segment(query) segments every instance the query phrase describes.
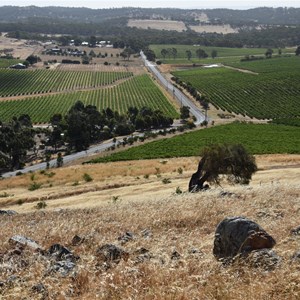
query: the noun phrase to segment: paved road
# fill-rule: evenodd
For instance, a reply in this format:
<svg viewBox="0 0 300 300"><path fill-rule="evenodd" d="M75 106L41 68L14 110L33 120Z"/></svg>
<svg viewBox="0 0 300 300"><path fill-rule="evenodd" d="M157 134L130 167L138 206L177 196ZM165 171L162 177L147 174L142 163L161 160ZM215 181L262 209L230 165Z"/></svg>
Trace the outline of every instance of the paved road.
<svg viewBox="0 0 300 300"><path fill-rule="evenodd" d="M92 146L88 149L85 151L78 152L73 154L67 155L63 157L64 164L68 163L74 160L86 157L92 154L105 151L107 149L113 145L114 143L110 140L98 145ZM15 176L17 172L27 173L29 172L33 172L46 169L46 162L42 162L44 163L40 163L30 166L26 167L22 169L2 174L2 177L6 178L9 177ZM56 159L54 159L50 161L50 168L52 167L56 167ZM124 137L117 139L117 141L121 141Z"/></svg>
<svg viewBox="0 0 300 300"><path fill-rule="evenodd" d="M187 97L161 74L157 68L156 64L147 60L146 57L142 51L141 53L140 53L145 65L156 77L161 83L177 100L180 105L184 106L188 106L190 108L190 112L194 117L195 115L196 119L195 124L198 125L205 121L205 114Z"/></svg>

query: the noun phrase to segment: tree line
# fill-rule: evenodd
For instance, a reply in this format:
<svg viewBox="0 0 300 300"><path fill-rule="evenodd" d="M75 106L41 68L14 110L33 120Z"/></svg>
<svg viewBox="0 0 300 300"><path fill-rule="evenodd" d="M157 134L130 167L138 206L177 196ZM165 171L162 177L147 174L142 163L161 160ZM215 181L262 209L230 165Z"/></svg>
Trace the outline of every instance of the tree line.
<svg viewBox="0 0 300 300"><path fill-rule="evenodd" d="M126 114L122 115L108 108L99 112L96 107L91 105L84 105L81 101L77 101L70 109L66 115L56 114L51 117L50 122L50 129L43 129L33 128L29 115L21 115L19 118L15 117L9 122L0 122L0 173L11 170L22 168L28 160L30 156L34 157L37 153L38 147L35 140L36 136L44 135L41 143L43 148L47 148L46 155L57 152L62 149L68 152L85 150L93 143L97 143L118 136L131 135L135 130L144 131L154 129L162 129L172 126L173 119L164 115L160 110L154 110L148 107L143 107L139 109L135 107L129 107Z"/></svg>

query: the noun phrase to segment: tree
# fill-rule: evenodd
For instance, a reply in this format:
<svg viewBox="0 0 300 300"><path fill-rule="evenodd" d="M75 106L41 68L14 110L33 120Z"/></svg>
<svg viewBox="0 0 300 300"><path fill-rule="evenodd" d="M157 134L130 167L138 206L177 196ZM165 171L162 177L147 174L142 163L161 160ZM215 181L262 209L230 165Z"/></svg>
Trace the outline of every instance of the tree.
<svg viewBox="0 0 300 300"><path fill-rule="evenodd" d="M0 123L0 169L4 170L17 169L23 167L26 159L26 155L28 150L32 149L35 144L33 137L34 133L29 115L23 115L18 118L14 117L9 123Z"/></svg>
<svg viewBox="0 0 300 300"><path fill-rule="evenodd" d="M56 163L57 167L58 168L63 166L63 157L61 152L58 153L58 154Z"/></svg>
<svg viewBox="0 0 300 300"><path fill-rule="evenodd" d="M190 50L186 50L186 55L188 60L190 60L192 56L192 52Z"/></svg>
<svg viewBox="0 0 300 300"><path fill-rule="evenodd" d="M267 51L265 53L266 58L272 58L273 50L271 48L267 49Z"/></svg>
<svg viewBox="0 0 300 300"><path fill-rule="evenodd" d="M212 49L211 56L213 59L217 57L217 51L214 49L213 51Z"/></svg>
<svg viewBox="0 0 300 300"><path fill-rule="evenodd" d="M42 60L37 56L31 55L27 57L26 60L26 62L27 60L29 64L32 65L39 62L40 61Z"/></svg>
<svg viewBox="0 0 300 300"><path fill-rule="evenodd" d="M298 46L295 52L296 56L300 56L300 46Z"/></svg>
<svg viewBox="0 0 300 300"><path fill-rule="evenodd" d="M202 49L200 48L196 50L196 54L199 59L203 58L207 58L208 56L208 54Z"/></svg>
<svg viewBox="0 0 300 300"><path fill-rule="evenodd" d="M173 57L173 59L176 59L177 55L177 49L176 48L172 48L171 51L171 53Z"/></svg>
<svg viewBox="0 0 300 300"><path fill-rule="evenodd" d="M221 179L224 177L231 183L248 184L252 178L252 174L256 172L257 168L254 156L250 155L242 145L238 144L231 145L225 144L216 144L204 148L201 155L202 157L198 165L198 169L192 176L189 183L189 192L197 192L208 188L209 187L205 182L220 184Z"/></svg>
<svg viewBox="0 0 300 300"><path fill-rule="evenodd" d="M89 41L90 48L91 47L95 47L96 45L97 40L95 36L90 36Z"/></svg>
<svg viewBox="0 0 300 300"><path fill-rule="evenodd" d="M135 51L129 47L125 48L123 52L120 53L120 56L125 60L126 57L129 62L129 60L131 55L135 53Z"/></svg>
<svg viewBox="0 0 300 300"><path fill-rule="evenodd" d="M165 59L165 58L168 53L169 52L165 49L162 49L161 52L162 57Z"/></svg>
<svg viewBox="0 0 300 300"><path fill-rule="evenodd" d="M190 115L189 112L189 107L187 106L182 106L180 109L180 118L183 120L188 119Z"/></svg>

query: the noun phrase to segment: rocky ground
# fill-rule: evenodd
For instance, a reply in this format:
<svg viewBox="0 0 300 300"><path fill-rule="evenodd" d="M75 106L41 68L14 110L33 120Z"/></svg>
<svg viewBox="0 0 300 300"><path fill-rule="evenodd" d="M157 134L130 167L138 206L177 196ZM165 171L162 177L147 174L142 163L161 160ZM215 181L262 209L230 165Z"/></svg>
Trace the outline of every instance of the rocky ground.
<svg viewBox="0 0 300 300"><path fill-rule="evenodd" d="M158 162L162 178L151 173L150 178L137 179L139 172L150 172L146 161L143 169L138 171L139 162L131 162L132 174L128 173L122 180L134 183L126 187L117 186L97 191L90 189L75 196L63 196L75 178L71 176L68 170L74 170L74 166L65 169L65 182L60 176L59 171L54 175L61 184L54 182L52 188L61 193L61 198L45 200L46 208L36 209L39 203L44 203L37 196L43 189L37 190L29 203L9 205L4 203L15 196L2 197L0 248L0 299L300 299L299 260L299 221L297 213L300 209L299 162L297 156L274 157L268 156L259 165L260 169L250 186L234 187L225 185L197 194L187 194L183 185L187 181L191 167L185 159L185 169L181 175L170 171L170 160L166 163ZM222 257L216 251L215 235L217 226L222 220L235 216L242 216L258 224L246 228L238 240L230 238L231 227L227 227L226 249L231 251L227 259L217 260ZM12 179L1 181L1 193L25 193L25 187L31 180L29 176L16 180L16 188ZM128 171L128 163L117 163L114 170L111 165L107 165L111 170L111 186L122 178L113 173ZM95 179L90 183L78 183L80 188L96 186L102 179L95 171L90 173ZM103 178L107 175L103 164L95 167L101 169ZM162 180L167 175L172 183L162 184ZM122 193L125 188L131 191L131 197ZM143 181L150 180L147 190ZM254 233L256 227L259 238ZM76 174L82 171L77 167Z"/></svg>

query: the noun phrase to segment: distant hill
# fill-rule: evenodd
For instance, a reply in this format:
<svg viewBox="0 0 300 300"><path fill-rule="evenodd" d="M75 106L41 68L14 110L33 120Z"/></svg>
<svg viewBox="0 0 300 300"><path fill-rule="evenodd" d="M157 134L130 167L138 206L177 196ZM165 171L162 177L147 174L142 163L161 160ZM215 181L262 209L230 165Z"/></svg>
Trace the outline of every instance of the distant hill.
<svg viewBox="0 0 300 300"><path fill-rule="evenodd" d="M25 21L34 18L39 18L60 19L75 22L92 22L99 23L106 20L117 18L160 19L176 20L185 22L188 24L198 23L204 21L198 17L202 14L206 14L208 18L205 22L230 24L236 26L256 24L275 25L295 25L300 24L300 8L276 8L264 7L246 10L218 9L196 10L197 9L190 10L170 8L135 8L131 7L123 8L101 9L78 8L60 7L44 7L30 6L26 7L10 6L2 6L0 9L0 22L16 22Z"/></svg>

